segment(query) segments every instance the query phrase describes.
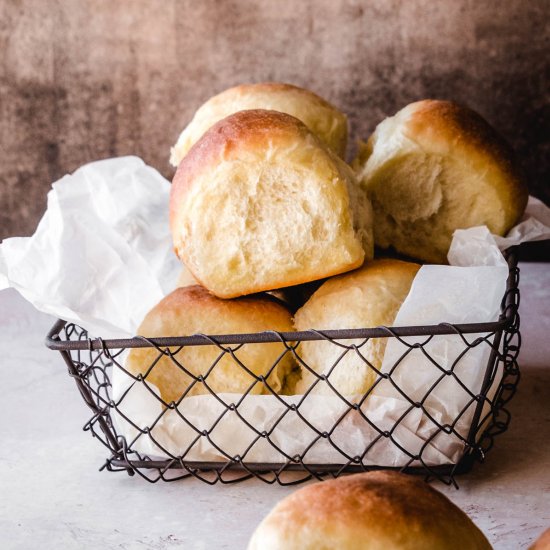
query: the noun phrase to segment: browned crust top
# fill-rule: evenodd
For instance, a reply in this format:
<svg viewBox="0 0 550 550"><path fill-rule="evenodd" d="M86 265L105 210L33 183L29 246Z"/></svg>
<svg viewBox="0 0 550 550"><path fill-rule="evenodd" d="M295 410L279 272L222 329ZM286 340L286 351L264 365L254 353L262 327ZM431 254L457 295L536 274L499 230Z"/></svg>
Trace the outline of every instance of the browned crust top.
<svg viewBox="0 0 550 550"><path fill-rule="evenodd" d="M301 121L290 115L276 111L257 109L237 112L219 121L206 132L193 146L180 163L173 179L170 198L170 225L174 229L174 218L177 214L182 197L188 189L196 175L211 168L220 162L234 157L237 152L243 148L256 148L260 149L281 140L289 140L297 138L303 139L307 136L316 141L322 146L320 142Z"/></svg>
<svg viewBox="0 0 550 550"><path fill-rule="evenodd" d="M491 158L496 166L505 173L511 184L512 193L519 204L523 204L523 210L527 202L528 194L526 181L513 150L503 137L480 115L472 109L454 102L443 100L422 100L410 105L413 114L408 121L406 133L410 138L420 143L425 142L436 142L442 139L448 140L453 149L466 149L472 154Z"/></svg>
<svg viewBox="0 0 550 550"><path fill-rule="evenodd" d="M215 297L206 289L199 285L177 288L162 299L146 316L139 329L140 334L146 332L150 337L150 326L158 326L156 320L168 316L181 317L183 322L186 315L197 313L212 319L219 315L227 315L247 317L253 310L262 315L272 317L274 325L290 325L290 311L283 305L281 301L268 295L257 295L238 298L231 300L225 300Z"/></svg>
<svg viewBox="0 0 550 550"><path fill-rule="evenodd" d="M503 164L515 170L517 168L511 165L514 154L509 145L483 117L471 109L458 103L444 100L422 100L410 105L413 113L407 125L413 137L418 136L436 141L441 134L452 140L453 145L458 146L465 144L480 151L484 151L495 157Z"/></svg>
<svg viewBox="0 0 550 550"><path fill-rule="evenodd" d="M390 471L378 471L349 476L311 485L299 490L285 499L274 509L273 526L285 517L289 523L301 526L313 522L324 530L336 525L338 530L344 529L357 530L359 536L366 528L372 536L389 537L395 532L404 537L416 536L421 540L446 540L455 533L457 548L461 541L476 541L474 548L490 548L489 543L467 515L443 495L418 478ZM281 525L281 529L288 529L288 525Z"/></svg>

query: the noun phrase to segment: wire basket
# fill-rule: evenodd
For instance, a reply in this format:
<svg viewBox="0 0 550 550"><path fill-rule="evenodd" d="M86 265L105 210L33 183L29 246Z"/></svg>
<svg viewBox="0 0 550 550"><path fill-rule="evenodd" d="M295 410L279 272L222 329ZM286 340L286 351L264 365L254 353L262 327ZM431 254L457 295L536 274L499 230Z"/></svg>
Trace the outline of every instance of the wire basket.
<svg viewBox="0 0 550 550"><path fill-rule="evenodd" d="M268 483L290 484L353 472L385 468L420 474L457 486L455 475L468 471L476 460L482 461L493 445L494 437L507 429L511 417L505 406L514 394L519 380L517 359L520 345L519 322L519 273L515 250L508 251L509 276L499 318L497 322L455 325L446 323L430 326L386 327L288 333L266 332L252 334L204 335L148 339L142 337L108 340L92 338L81 327L58 320L47 335L46 346L60 352L85 402L93 413L84 428L105 445L111 454L101 469L138 474L150 482L176 480L192 476L208 483L230 483L254 477ZM364 395L351 397L339 394L329 375L346 354L353 354L375 372L376 381ZM315 376L312 388L299 397L278 395L270 386L269 376L283 357L288 355ZM167 358L192 378L189 388L175 401L165 402L147 380L160 358ZM223 356L229 358L250 377L250 386L243 395L216 394L208 385L209 377ZM412 353L418 354L433 367L433 382L418 395L409 394L403 384L399 366ZM265 376L256 375L238 358L238 351L245 346L261 346L277 342L283 352ZM300 344L306 341L321 341L340 350L339 357L324 376L317 374L300 356ZM403 349L398 359L383 371L365 358L362 349L372 339L394 340ZM217 360L205 366L202 376L190 374L178 360L178 353L193 346L215 346L218 353ZM461 408L452 419L443 419L434 413L433 398L441 385L455 383L462 394ZM398 418L373 417L369 405L384 383L400 400L402 410ZM277 411L267 425L251 424L245 411L260 387ZM124 367L124 358L130 348L155 347L157 356L143 375L130 374ZM321 386L325 387L323 399L337 401L339 412L322 426L306 412ZM468 355L484 349L479 387L469 387L461 381L460 366ZM198 418L186 412L185 405L191 402L190 391L197 387L217 407L215 417ZM156 414L144 421L139 410L126 408L130 388L141 388L156 405ZM430 353L431 346L440 338L460 340L461 352L445 365ZM157 436L158 427L169 418L172 428L186 430L186 441L175 447ZM408 448L402 436L413 416L425 428L419 444ZM289 422L308 440L291 449L281 443L281 436ZM217 435L229 419L232 432L246 431L246 442L237 448L230 438L221 443ZM455 451L452 460L434 460L434 453L451 442ZM124 391L113 392L113 379L123 373L131 382ZM362 434L359 439L340 436L345 425ZM258 449L268 450L267 456L276 456L276 460L258 460ZM320 460L318 449L326 449L329 460ZM203 457L200 449L210 449ZM394 457L393 461L384 459L386 455Z"/></svg>

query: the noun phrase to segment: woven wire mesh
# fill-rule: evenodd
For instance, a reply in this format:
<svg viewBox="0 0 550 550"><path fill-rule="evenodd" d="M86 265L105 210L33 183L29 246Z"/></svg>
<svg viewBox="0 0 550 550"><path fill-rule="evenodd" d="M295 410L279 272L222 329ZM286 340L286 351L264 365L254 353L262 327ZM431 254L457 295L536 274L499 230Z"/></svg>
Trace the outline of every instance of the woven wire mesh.
<svg viewBox="0 0 550 550"><path fill-rule="evenodd" d="M494 437L506 430L511 418L506 406L514 394L519 378L517 359L520 345L519 322L519 272L513 252L509 257L510 273L499 322L467 325L442 324L431 327L380 327L373 329L287 333L269 332L252 335L198 336L176 338L112 340L92 339L78 326L59 320L48 335L47 346L60 352L85 401L93 414L84 427L110 451L103 469L138 474L150 482L176 480L192 476L209 483L230 483L254 477L268 483L294 484L313 478L336 477L343 473L388 468L415 473L456 485L455 474L469 470L476 459L482 460L493 445ZM311 374L312 383L302 396L281 396L272 383L273 374L286 357ZM351 397L340 392L333 374L349 356L374 375L374 383L364 394ZM168 361L172 368L184 374L190 382L176 399L166 401L151 382L152 374L162 361ZM246 374L249 383L241 395L216 393L213 381L223 360ZM317 341L338 349L337 358L320 373L305 361L301 350L304 341ZM246 347L267 345L277 344L281 352L268 370L259 374L241 359ZM432 368L430 383L413 393L404 381L402 364L415 355ZM370 360L365 350L374 338L398 343L400 352L385 370ZM379 392L390 392L403 405L398 415L388 419L373 414L370 405ZM186 349L204 345L215 352L216 359L196 374L182 358ZM450 419L437 414L437 395L446 384L461 396L460 407ZM155 350L154 359L137 374L126 369L128 349L145 347ZM464 381L462 364L477 353L484 358L481 383L474 386ZM277 413L267 422L251 421L249 411L260 391ZM451 335L460 343L460 351L446 363L432 353L434 343ZM403 434L410 429L413 419L425 428L420 444L408 445ZM333 404L334 415L321 426L313 414L321 403ZM131 403L130 393L137 391L151 406L146 419ZM197 399L195 393L208 400L210 414L190 413L187 405ZM302 435L298 447L287 444L284 433L288 426ZM437 460L438 448L454 447L453 460ZM175 444L165 435L167 426L186 435ZM349 436L350 426L363 434L356 440ZM113 389L116 376L125 378L126 384Z"/></svg>

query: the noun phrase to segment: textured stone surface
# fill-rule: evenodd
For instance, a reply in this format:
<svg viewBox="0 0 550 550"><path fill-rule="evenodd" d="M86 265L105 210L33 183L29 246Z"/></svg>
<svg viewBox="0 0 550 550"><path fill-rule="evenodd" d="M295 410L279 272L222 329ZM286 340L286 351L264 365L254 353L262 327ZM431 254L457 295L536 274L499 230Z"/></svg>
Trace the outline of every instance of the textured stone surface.
<svg viewBox="0 0 550 550"><path fill-rule="evenodd" d="M138 154L168 177L173 173L167 162L169 148L196 108L211 95L237 83L267 80L287 81L313 89L349 113L353 138L368 136L378 122L409 102L426 97L451 98L477 109L513 143L528 171L532 192L550 203L548 122L550 108L548 102L548 3L544 0L477 1L473 0L373 0L366 2L347 0L264 1L168 0L96 0L63 2L50 0L5 0L0 3L0 237L31 233L44 209L50 182L88 161L117 155Z"/></svg>

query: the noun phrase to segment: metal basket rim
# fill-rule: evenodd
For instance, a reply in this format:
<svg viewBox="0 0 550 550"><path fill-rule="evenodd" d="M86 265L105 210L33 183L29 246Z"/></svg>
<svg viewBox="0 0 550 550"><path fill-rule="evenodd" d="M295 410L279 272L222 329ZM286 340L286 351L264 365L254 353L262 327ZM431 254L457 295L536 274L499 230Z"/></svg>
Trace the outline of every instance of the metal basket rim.
<svg viewBox="0 0 550 550"><path fill-rule="evenodd" d="M111 455L99 470L125 471L130 475L138 474L148 482L173 481L192 476L212 485L218 482L225 484L240 481L254 477L269 484L294 485L314 478L320 480L328 476L336 477L345 473L383 469L393 469L413 474L424 474L427 479L436 479L458 488L455 475L469 471L475 462L484 460L486 452L492 448L494 437L507 429L511 414L504 407L513 395L519 379L519 373L516 359L521 343L519 332L519 271L515 249L505 252L509 269L506 289L501 302L501 312L497 321L459 325L444 323L429 326L386 327L325 331L314 331L280 333L273 331L249 334L203 335L149 339L142 337L108 340L89 338L88 333L75 324L58 319L46 337L46 345L51 349L59 351L85 402L93 412L93 416L84 426L110 450ZM421 451L416 459L403 466L369 465L352 460L330 464L314 464L302 461L307 450L285 461L275 463L247 462L239 455L224 455L226 459L212 462L187 460L184 455L163 460L141 455L129 446L123 435L118 435L112 423L111 409L116 407L116 403L99 398L98 389L110 386L110 381L102 382L96 377L97 389L90 387L97 368L112 366L111 360L120 352L111 355L109 348L122 350L134 347L178 347L200 345L240 344L270 342L283 342L286 347L293 350L300 340L342 340L354 338L364 339L386 337L426 336L423 340L412 343L402 340L406 345L423 346L437 334L458 334L468 347L493 337L491 355L488 361L481 390L477 395L471 394L477 402L469 431L464 442L464 453L455 462L432 465L424 462ZM487 400L486 395L499 364L503 365L503 378L492 402ZM469 343L463 333L493 333ZM286 474L292 471L302 473L302 477L286 479ZM491 410L481 418L486 400ZM96 363L94 356L107 358L108 362ZM237 477L225 476L226 471L238 472ZM439 430L448 433L443 426L438 424ZM515 334L518 341L511 341ZM501 339L503 347L499 353Z"/></svg>
<svg viewBox="0 0 550 550"><path fill-rule="evenodd" d="M114 339L91 338L79 341L61 340L60 334L67 321L58 318L46 336L45 344L50 350L59 351L140 348L147 347L164 347L210 345L214 342L221 344L246 344L284 342L296 342L329 339L338 340L376 338L426 336L437 335L487 333L506 329L513 321L513 308L506 307L513 302L512 292L518 287L512 273L517 264L516 246L506 251L509 274L500 317L497 321L465 324L440 323L436 325L400 326L385 327L385 326L348 329L326 330L322 331L314 330L287 332L268 331L252 333L212 335L198 334L187 336L148 338L137 336L132 338Z"/></svg>

